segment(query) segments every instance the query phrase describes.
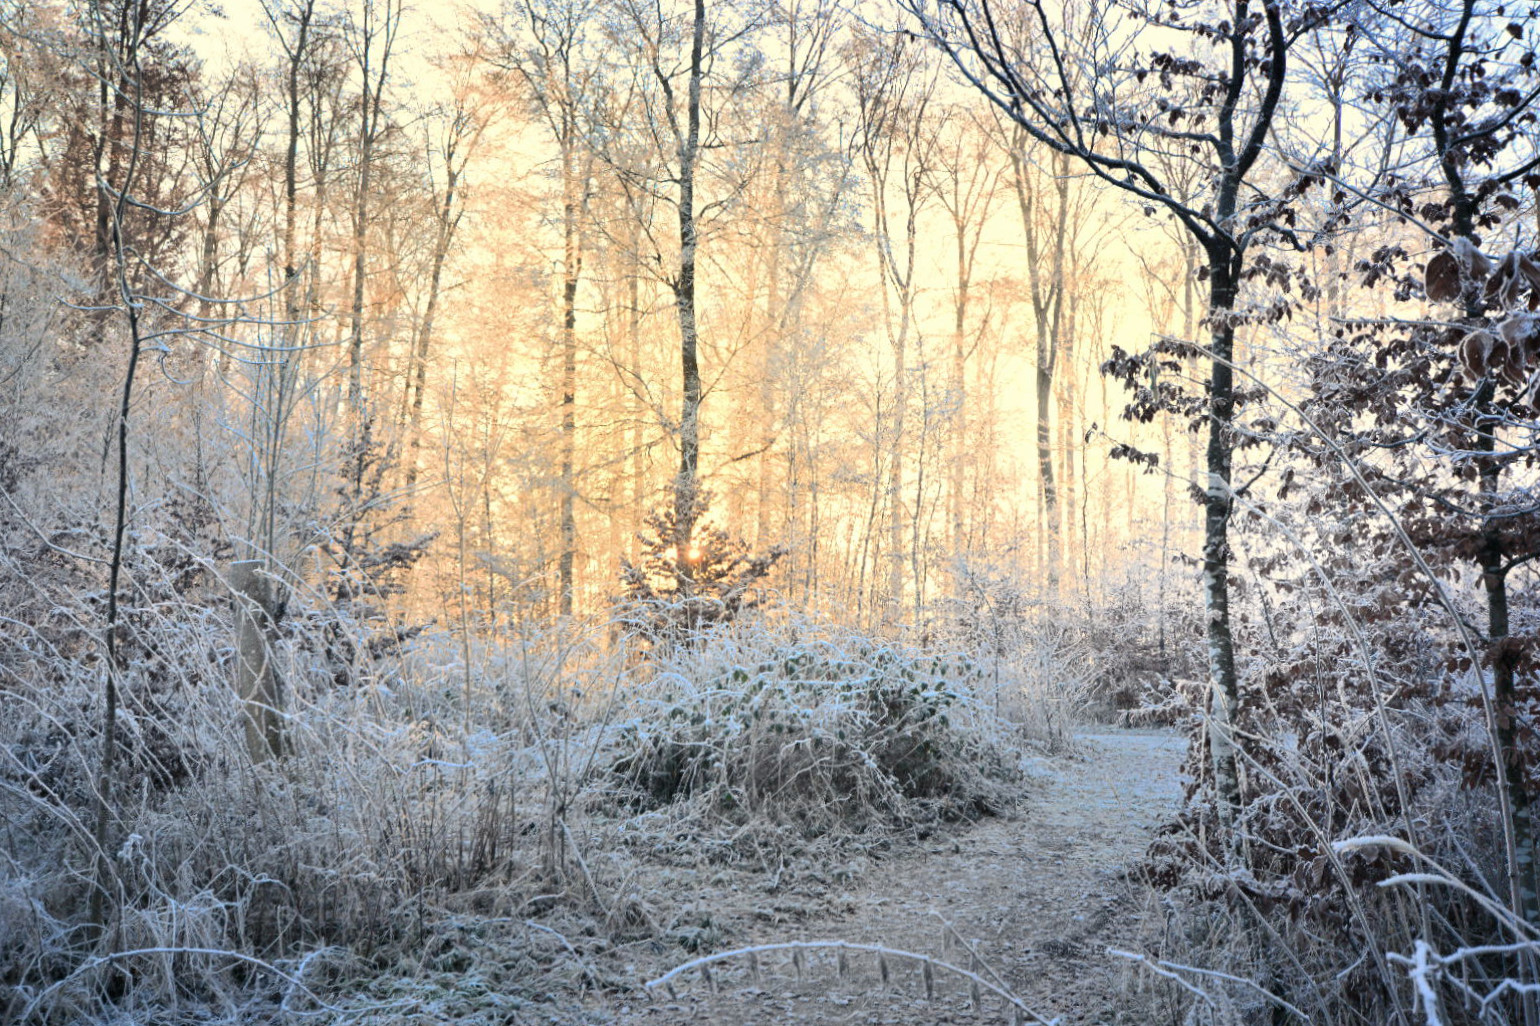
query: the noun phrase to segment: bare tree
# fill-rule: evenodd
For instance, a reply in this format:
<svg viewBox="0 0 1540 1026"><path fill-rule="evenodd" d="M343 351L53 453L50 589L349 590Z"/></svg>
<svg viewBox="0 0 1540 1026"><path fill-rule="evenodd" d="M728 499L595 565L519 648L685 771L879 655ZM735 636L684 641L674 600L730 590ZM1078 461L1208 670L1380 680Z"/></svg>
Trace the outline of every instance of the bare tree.
<svg viewBox="0 0 1540 1026"><path fill-rule="evenodd" d="M1003 168L986 127L971 110L959 109L944 111L939 118L940 143L936 149L933 185L952 232L954 270L952 339L946 405L950 421L947 482L950 553L954 562L967 553L967 473L970 465L968 365L988 326L988 310L984 322L975 327L970 323L980 282L980 248L996 207Z"/></svg>
<svg viewBox="0 0 1540 1026"><path fill-rule="evenodd" d="M426 288L421 313L413 328L402 402L404 427L411 447L406 457L405 490L410 497L417 482L429 357L444 287L444 273L465 212L464 175L494 114L491 101L479 96L470 78L477 73L477 61L467 54L452 59L453 95L447 104L435 107L423 120L424 183L432 196L433 216Z"/></svg>
<svg viewBox="0 0 1540 1026"><path fill-rule="evenodd" d="M935 195L930 182L935 137L925 129L936 87L935 71L915 49L905 47L903 37L862 33L856 37L850 61L855 70L853 83L859 114L853 142L861 168L866 172L872 207L873 237L882 290L885 323L893 362L892 408L884 434L887 459L885 503L887 528L885 607L888 619L896 622L903 604L907 533L918 510L905 511L905 448L911 385L910 348L916 328L915 303L917 294L916 259L921 215Z"/></svg>
<svg viewBox="0 0 1540 1026"><path fill-rule="evenodd" d="M726 113L762 84L759 63L747 41L761 28L760 10L725 3L708 8L706 0L672 6L627 2L620 5L609 28L610 42L628 54L624 81L617 75L603 125L605 140L595 151L639 223L635 239L646 254L644 260L672 297L678 332L679 417L667 419L669 431L678 441L679 461L673 484L673 510L666 522L673 537L668 546L683 554L697 550L691 543L696 522L708 509L701 501L703 436L701 410L710 385L702 370L702 354L716 358L709 381L720 381L733 355L701 331L700 275L707 241L734 208L746 188L737 162L760 141ZM659 226L662 219L644 216L656 204L674 208L674 224L666 236ZM682 559L678 564L679 584L687 591L693 572Z"/></svg>
<svg viewBox="0 0 1540 1026"><path fill-rule="evenodd" d="M575 506L578 488L576 474L577 309L584 257L584 230L592 189L595 156L589 140L592 133L591 112L597 100L599 61L591 51L591 37L597 30L595 5L588 0L559 4L516 3L505 8L501 21L487 26L493 36L491 59L497 66L518 74L557 150L561 196L562 274L560 323L561 355L560 423L561 437L559 514L561 537L558 564L559 614L568 618L573 612L574 570L577 546Z"/></svg>
<svg viewBox="0 0 1540 1026"><path fill-rule="evenodd" d="M361 426L366 423L363 343L368 231L370 217L371 185L377 148L386 130L384 98L391 68L391 62L405 9L398 0L361 0L361 8L346 17L344 35L361 77L356 158L357 166L353 206L353 263L348 338L349 377L348 384L348 403ZM361 434L367 436L367 428L360 427Z"/></svg>

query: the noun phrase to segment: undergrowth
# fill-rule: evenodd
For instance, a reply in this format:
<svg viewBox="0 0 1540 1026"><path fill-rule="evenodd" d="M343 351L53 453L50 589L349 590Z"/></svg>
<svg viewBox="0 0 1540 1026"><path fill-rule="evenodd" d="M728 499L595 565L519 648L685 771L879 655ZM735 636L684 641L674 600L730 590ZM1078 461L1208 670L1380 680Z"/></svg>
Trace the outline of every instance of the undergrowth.
<svg viewBox="0 0 1540 1026"><path fill-rule="evenodd" d="M651 864L702 865L736 842L775 866L824 857L828 838L861 836L862 851L877 851L915 826L986 813L1008 802L1016 744L1031 739L995 715L989 688L1021 688L960 654L940 656L807 621L749 624L637 662L602 624L471 643L435 630L373 652L360 634L345 685L309 625L358 630L312 594L277 647L285 684L286 754L253 764L244 744L240 706L229 685L230 627L214 576L132 616L131 650L145 653L125 679L109 862L108 924L98 935L87 921L97 856L90 826L101 741L98 667L65 656L88 612L59 602L60 630L16 629L6 635L0 733L0 1021L42 1023L98 1021L253 1022L299 1012L333 1017L368 1004L391 1022L442 1009L548 1003L576 990L618 986L610 948L657 938L702 951L728 939L712 910L673 905L645 882ZM498 1000L459 993L458 978L485 980Z"/></svg>
<svg viewBox="0 0 1540 1026"><path fill-rule="evenodd" d="M1006 800L1014 769L1004 725L981 700L989 680L982 666L966 656L934 654L825 629L812 635L793 629L773 635L737 633L664 664L638 699L640 714L623 726L611 770L637 802L652 806L705 795L722 814L740 819L760 814L791 823L810 835L882 821L901 824L932 817L967 817L996 812Z"/></svg>

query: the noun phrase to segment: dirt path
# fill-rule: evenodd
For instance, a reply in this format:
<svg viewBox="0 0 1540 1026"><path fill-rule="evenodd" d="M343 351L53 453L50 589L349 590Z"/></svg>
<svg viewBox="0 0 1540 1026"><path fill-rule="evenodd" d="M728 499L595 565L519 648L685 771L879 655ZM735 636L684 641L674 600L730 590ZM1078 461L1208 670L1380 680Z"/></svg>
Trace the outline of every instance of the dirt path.
<svg viewBox="0 0 1540 1026"><path fill-rule="evenodd" d="M1178 772L1184 741L1169 734L1144 731L1104 731L1083 735L1077 758L1029 761L1029 800L1017 815L982 821L959 835L886 861L853 886L842 913L793 926L767 926L753 933L756 944L835 939L910 951L969 966L973 956L947 938L943 921L969 942L988 967L1037 1014L1069 1024L1122 1022L1115 995L1128 970L1104 954L1106 947L1136 946L1141 893L1121 878L1121 869L1144 850L1152 829L1178 805L1181 787ZM678 986L674 998L662 991L650 1002L639 995L613 1008L614 1022L631 1026L700 1022L737 1026L753 1024L890 1024L1011 1021L998 1000L985 999L981 1013L973 1010L967 982L944 973L934 973L934 1000L927 1004L923 977L913 961L888 958L889 983L881 983L876 957L851 953L842 972L835 952L818 950L803 957L799 968L787 952L764 954L756 978L743 958L714 968L715 994L696 972Z"/></svg>

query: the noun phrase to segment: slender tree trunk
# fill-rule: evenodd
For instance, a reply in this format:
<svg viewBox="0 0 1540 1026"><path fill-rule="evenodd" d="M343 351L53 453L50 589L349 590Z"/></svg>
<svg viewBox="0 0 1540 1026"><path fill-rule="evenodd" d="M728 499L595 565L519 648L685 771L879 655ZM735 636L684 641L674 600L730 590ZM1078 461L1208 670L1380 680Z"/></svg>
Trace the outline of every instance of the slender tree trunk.
<svg viewBox="0 0 1540 1026"><path fill-rule="evenodd" d="M368 251L367 247L374 151L379 136L383 107L383 94L389 72L389 60L400 13L393 0L385 0L384 25L376 27L374 0L366 0L358 44L362 87L360 103L359 166L353 206L353 261L347 349L349 361L348 414L353 422L348 480L352 509L343 532L342 547L345 557L352 561L355 540L363 517L365 481L373 441L374 417L370 411L364 376L364 356L363 333ZM378 68L374 69L376 33L383 35L378 58Z"/></svg>
<svg viewBox="0 0 1540 1026"><path fill-rule="evenodd" d="M1240 703L1230 610L1228 525L1232 508L1231 479L1233 444L1231 433L1234 409L1233 369L1234 329L1230 317L1237 293L1234 257L1216 247L1208 262L1212 283L1210 299L1212 364L1206 457L1205 520L1203 560L1210 681L1208 740L1221 816L1229 826L1240 806L1240 791L1233 726Z"/></svg>
<svg viewBox="0 0 1540 1026"><path fill-rule="evenodd" d="M364 388L363 383L363 314L365 301L366 253L369 190L372 160L372 134L366 131L361 140L360 167L354 207L352 293L349 311L348 354L349 359L348 402L351 415L361 423L363 419ZM366 85L363 103L368 107L368 86ZM365 124L370 123L367 114L364 119Z"/></svg>
<svg viewBox="0 0 1540 1026"><path fill-rule="evenodd" d="M410 403L408 423L411 450L406 467L405 490L409 497L414 489L418 478L427 365L442 285L442 274L454 233L457 218L454 213L459 173L453 166L450 154L445 196L439 212L439 225L431 260L429 287L422 322L418 328L413 348L409 383Z"/></svg>
<svg viewBox="0 0 1540 1026"><path fill-rule="evenodd" d="M94 855L94 884L89 905L89 921L96 937L105 932L108 918L107 901L119 883L110 852L114 850L111 836L117 817L115 795L120 683L127 664L119 647L121 580L128 546L129 436L136 374L143 347L138 298L133 294L128 275L130 245L124 236L124 223L142 152L144 117L143 77L139 62L142 26L136 20L122 30L126 52L122 69L114 69L116 133L121 133L126 109L132 118L133 138L121 179L115 174L99 181L98 204L106 204L109 191L102 183L110 184L116 192L104 208L107 212L106 258L103 265L104 281L110 283L115 305L121 307L127 320L129 349L115 422L116 480L112 543L108 567L107 609L104 626L105 670L102 750L95 794ZM122 135L114 134L112 170L118 170L115 144Z"/></svg>
<svg viewBox="0 0 1540 1026"><path fill-rule="evenodd" d="M1036 393L1036 410L1035 433L1041 497L1039 531L1043 554L1043 569L1049 597L1057 597L1060 583L1060 558L1062 550L1059 528L1060 517L1058 491L1054 468L1051 411L1054 372L1053 349L1040 343L1035 373Z"/></svg>
<svg viewBox="0 0 1540 1026"><path fill-rule="evenodd" d="M576 418L575 413L577 346L576 335L576 307L582 261L579 233L579 185L575 168L575 128L568 113L563 129L561 144L563 168L563 234L564 238L562 336L561 459L561 498L559 511L561 544L558 566L559 588L559 615L566 619L573 613L574 571L576 540L575 499L576 486L574 475L576 444Z"/></svg>
<svg viewBox="0 0 1540 1026"><path fill-rule="evenodd" d="M931 436L929 411L931 407L928 368L921 336L916 336L916 352L918 367L920 409L918 437L915 466L914 501L909 519L910 527L909 557L915 625L922 623L926 588L926 557L929 521L926 506L926 493Z"/></svg>
<svg viewBox="0 0 1540 1026"><path fill-rule="evenodd" d="M1056 155L1054 167L1062 173L1055 181L1055 224L1046 229L1038 223L1043 213L1021 148L1026 141L1020 136L1011 152L1014 185L1027 249L1027 259L1036 334L1036 440L1040 487L1039 538L1042 554L1042 569L1050 598L1059 595L1062 548L1060 497L1055 477L1052 414L1055 373L1060 354L1066 286L1065 261L1069 233L1067 159ZM1043 254L1043 231L1051 232L1049 253ZM1046 255L1048 267L1041 266Z"/></svg>
<svg viewBox="0 0 1540 1026"><path fill-rule="evenodd" d="M900 318L901 324L893 345L894 371L894 406L891 435L892 444L887 488L888 538L888 565L886 605L890 620L897 622L902 607L903 591L903 571L905 563L903 482L905 461L904 457L909 383L907 362L908 306L905 298Z"/></svg>
<svg viewBox="0 0 1540 1026"><path fill-rule="evenodd" d="M680 424L680 469L675 488L676 523L683 543L693 532L699 472L699 421L702 391L698 360L698 332L696 312L696 271L698 240L695 204L695 187L701 123L701 95L706 14L705 0L695 0L687 100L687 131L679 146L679 219L680 265L674 288L681 341L682 406Z"/></svg>
<svg viewBox="0 0 1540 1026"><path fill-rule="evenodd" d="M1540 923L1540 882L1537 877L1535 814L1522 759L1518 755L1523 745L1515 684L1515 665L1520 653L1510 642L1509 602L1504 564L1506 555L1499 521L1490 514L1501 484L1502 464L1494 455L1500 419L1491 412L1494 387L1489 378L1477 393L1478 418L1476 448L1482 455L1479 465L1480 504L1487 515L1482 522L1478 555L1487 602L1487 634L1493 678L1493 696L1498 718L1498 745L1505 756L1502 769L1508 791L1514 841L1513 865L1509 869L1510 885L1526 923Z"/></svg>
<svg viewBox="0 0 1540 1026"><path fill-rule="evenodd" d="M956 257L957 291L954 309L953 341L951 379L951 400L955 407L952 423L952 441L948 483L950 524L950 550L954 562L962 557L966 549L966 524L965 509L966 469L969 463L967 434L966 327L971 285L971 260L959 217L957 221Z"/></svg>
<svg viewBox="0 0 1540 1026"><path fill-rule="evenodd" d="M1081 297L1076 280L1077 254L1066 244L1064 281L1061 286L1060 321L1056 334L1056 416L1058 431L1058 455L1061 461L1060 512L1059 540L1061 547L1060 565L1068 572L1075 564L1076 551L1084 553L1086 541L1077 523L1086 496L1077 493L1076 460L1085 461L1079 438L1078 400L1080 367L1076 364L1076 339L1078 334Z"/></svg>
<svg viewBox="0 0 1540 1026"><path fill-rule="evenodd" d="M641 523L647 503L643 427L646 409L638 389L633 386L630 404L630 488L631 514L633 527ZM627 286L626 333L627 357L631 374L639 379L641 362L641 267L638 255L640 243L637 226L633 225L632 243L628 250L630 263ZM628 551L628 558L635 554Z"/></svg>
<svg viewBox="0 0 1540 1026"><path fill-rule="evenodd" d="M1171 520L1173 481L1174 447L1172 427L1172 417L1161 417L1164 471L1161 476L1162 492L1161 532L1158 562L1156 623L1157 627L1157 653L1164 672L1167 653L1167 622ZM1084 542L1089 547L1089 538Z"/></svg>
<svg viewBox="0 0 1540 1026"><path fill-rule="evenodd" d="M387 0L385 34L375 78L371 79L375 29L372 25L372 2L365 13L365 23L360 41L360 55L363 89L360 102L359 173L354 203L353 272L349 327L349 405L355 416L363 419L364 390L363 375L363 315L366 278L367 240L374 147L377 141L395 26L393 13Z"/></svg>
<svg viewBox="0 0 1540 1026"><path fill-rule="evenodd" d="M298 269L296 255L297 199L297 173L301 110L300 73L308 51L309 31L314 9L314 0L309 0L299 9L297 42L289 56L287 82L288 120L284 172L284 225L283 234L285 337L292 340L297 337L300 306L296 289Z"/></svg>

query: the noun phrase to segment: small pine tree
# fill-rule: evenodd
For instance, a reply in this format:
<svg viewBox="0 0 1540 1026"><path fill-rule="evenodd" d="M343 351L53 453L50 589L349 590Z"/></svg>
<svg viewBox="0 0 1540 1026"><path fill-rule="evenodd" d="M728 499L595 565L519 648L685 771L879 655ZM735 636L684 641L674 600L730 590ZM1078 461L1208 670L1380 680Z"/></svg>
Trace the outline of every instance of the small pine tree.
<svg viewBox="0 0 1540 1026"><path fill-rule="evenodd" d="M744 610L758 605L764 595L760 584L785 551L778 546L761 555L752 555L745 544L723 530L703 522L713 497L708 490L696 488L676 497L678 501L645 517L646 529L636 535L644 550L637 563L621 558L622 593L616 603L622 623L629 632L655 646L692 645L704 629L734 620Z"/></svg>

